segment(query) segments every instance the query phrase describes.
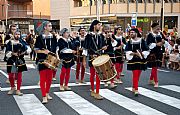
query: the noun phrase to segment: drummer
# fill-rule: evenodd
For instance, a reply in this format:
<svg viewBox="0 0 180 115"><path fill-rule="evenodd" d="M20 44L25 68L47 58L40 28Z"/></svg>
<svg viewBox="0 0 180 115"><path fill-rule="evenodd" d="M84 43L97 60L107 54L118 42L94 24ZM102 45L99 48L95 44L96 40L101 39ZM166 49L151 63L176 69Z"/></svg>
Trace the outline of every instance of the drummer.
<svg viewBox="0 0 180 115"><path fill-rule="evenodd" d="M146 60L147 56L149 55L149 51L148 51L149 49L147 45L146 44L145 40L141 38L141 36L138 30L139 29L134 28L130 30L130 35L131 39L128 42L125 49L126 53L126 57L128 61L127 64L127 70L131 70L133 75L133 86L132 91L136 97L137 95L138 97L138 84L139 80L142 70L146 70L147 69Z"/></svg>
<svg viewBox="0 0 180 115"><path fill-rule="evenodd" d="M105 42L107 46L107 48L104 52L104 53L109 55L113 64L114 67L115 65L115 61L114 48L117 44L117 40L116 42L115 37L112 33L111 31L110 33L110 25L104 25L103 30L103 34L105 37ZM114 79L111 80L110 88L114 88L118 86L114 84ZM105 81L105 87L109 86L108 85L107 81L106 83Z"/></svg>
<svg viewBox="0 0 180 115"><path fill-rule="evenodd" d="M102 50L106 50L107 48L107 46L105 46L104 36L100 33L99 34L100 27L101 29L101 25L100 21L96 20L95 20L91 23L90 28L90 33L89 33L86 35L83 47L83 53L82 53L84 57L83 60L83 64L85 68L86 66L86 56L90 55L89 56L89 60L90 72L91 91L91 96L95 98L96 99L100 100L104 98L99 94L100 84L100 80L97 74L97 72L95 75L95 70L92 64L92 62L97 56L102 54ZM96 92L94 92L94 78L96 74Z"/></svg>
<svg viewBox="0 0 180 115"><path fill-rule="evenodd" d="M34 49L37 54L37 57L36 61L38 64L38 68L40 76L40 86L43 99L42 103L44 104L48 102L48 100L52 100L52 98L49 94L49 92L52 80L53 72L53 70L52 70L47 67L42 63L46 58L49 52L51 52L56 53L56 49L57 43L56 37L54 36L50 33L52 30L52 25L49 21L45 21L41 24L42 25L38 27L38 32L39 30L40 35L36 38L35 47Z"/></svg>
<svg viewBox="0 0 180 115"><path fill-rule="evenodd" d="M72 88L68 87L68 83L70 78L70 68L75 64L74 59L74 55L76 52L77 51L73 50L74 48L73 44L75 44L70 40L69 36L69 32L67 28L63 28L61 31L62 37L64 37L58 40L59 53L58 51L59 57L62 61L62 65L60 77L60 91L68 90L72 90L70 89ZM65 80L65 85L64 82L64 78Z"/></svg>

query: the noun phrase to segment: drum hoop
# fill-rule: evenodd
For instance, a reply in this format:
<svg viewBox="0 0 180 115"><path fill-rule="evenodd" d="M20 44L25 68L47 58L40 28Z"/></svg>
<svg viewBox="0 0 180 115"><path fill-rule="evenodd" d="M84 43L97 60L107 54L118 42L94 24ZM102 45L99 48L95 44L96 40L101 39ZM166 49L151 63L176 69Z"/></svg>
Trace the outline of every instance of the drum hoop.
<svg viewBox="0 0 180 115"><path fill-rule="evenodd" d="M96 67L97 66L99 66L108 62L110 59L110 58L109 55L100 55L103 56L107 56L109 59L107 60L103 63L99 63L94 65L94 62L99 56L92 61L92 65Z"/></svg>

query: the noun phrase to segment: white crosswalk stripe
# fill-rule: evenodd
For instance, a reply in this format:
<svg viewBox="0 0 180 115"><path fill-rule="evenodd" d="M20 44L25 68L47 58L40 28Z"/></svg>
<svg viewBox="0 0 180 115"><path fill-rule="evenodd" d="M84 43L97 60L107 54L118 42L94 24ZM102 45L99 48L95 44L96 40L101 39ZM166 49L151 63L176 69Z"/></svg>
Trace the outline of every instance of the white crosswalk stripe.
<svg viewBox="0 0 180 115"><path fill-rule="evenodd" d="M159 109L155 107L150 107L150 105L145 104L142 102L138 102L138 101L131 98L125 96L114 91L112 91L108 89L100 89L100 94L106 99L110 101L110 103L113 103L124 109L124 108L133 113L140 115L164 115L168 114L162 109ZM111 111L105 110L98 105L94 105L89 99L89 101L85 98L81 97L78 93L79 92L68 91L64 91L66 92L54 92L55 96L59 97L57 98L52 98L55 99L60 99L55 101L58 103L64 104L60 101L64 101L66 105L67 105L77 112L78 114L83 115L107 115L112 114ZM15 100L23 115L37 115L35 114L42 115L51 115L51 111L46 108L37 97L33 94L25 94L22 96L14 96ZM142 94L145 98L147 97L152 100L155 101L160 102L165 104L165 106L169 106L169 105L175 108L180 110L180 99L175 98L152 90L141 87L139 87L140 97ZM179 86L171 85L162 85L164 86L159 86L166 89L176 91L174 92L179 93L178 89L180 88ZM131 88L130 88L126 88L124 89L131 90ZM71 84L71 86L75 86L75 84ZM56 86L57 85L53 86L56 87ZM98 102L101 103L101 101Z"/></svg>
<svg viewBox="0 0 180 115"><path fill-rule="evenodd" d="M138 89L141 95L145 96L158 101L169 105L174 107L180 109L180 100L173 97L168 96L154 91L140 87ZM126 89L130 90L133 88L127 88Z"/></svg>
<svg viewBox="0 0 180 115"><path fill-rule="evenodd" d="M54 92L56 95L70 106L81 115L109 115L109 114L105 112L91 103L86 100L80 96L75 93L71 91L66 91L68 92Z"/></svg>
<svg viewBox="0 0 180 115"><path fill-rule="evenodd" d="M159 86L159 87L167 89L173 91L180 93L180 87L175 85L161 85L163 86Z"/></svg>
<svg viewBox="0 0 180 115"><path fill-rule="evenodd" d="M18 96L14 95L15 100L19 107L23 115L52 115L49 111L38 99L34 94L25 94L22 96Z"/></svg>
<svg viewBox="0 0 180 115"><path fill-rule="evenodd" d="M122 95L109 90L110 89L101 89L100 92L101 95L107 99L127 109L139 115L165 115L165 114L156 110L145 105L135 101L126 97Z"/></svg>

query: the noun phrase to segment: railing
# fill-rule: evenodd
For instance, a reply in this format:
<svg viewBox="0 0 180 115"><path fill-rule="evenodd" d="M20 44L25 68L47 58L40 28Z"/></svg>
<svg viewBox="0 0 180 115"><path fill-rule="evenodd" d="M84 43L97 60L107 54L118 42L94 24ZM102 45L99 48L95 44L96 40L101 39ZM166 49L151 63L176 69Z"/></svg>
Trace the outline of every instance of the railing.
<svg viewBox="0 0 180 115"><path fill-rule="evenodd" d="M9 10L8 13L8 17L11 18L33 18L33 11L31 10Z"/></svg>

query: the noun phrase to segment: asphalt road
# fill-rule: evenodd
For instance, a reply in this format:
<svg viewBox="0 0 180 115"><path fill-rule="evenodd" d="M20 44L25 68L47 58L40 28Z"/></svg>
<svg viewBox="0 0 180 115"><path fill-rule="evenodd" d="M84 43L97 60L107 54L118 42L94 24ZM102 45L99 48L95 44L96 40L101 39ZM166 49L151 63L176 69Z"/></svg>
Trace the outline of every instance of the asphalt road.
<svg viewBox="0 0 180 115"><path fill-rule="evenodd" d="M60 67L58 70L56 76L57 80L53 82L50 93L53 98L48 104L43 105L41 102L42 101L41 92L38 85L39 77L38 71L37 71L33 61L30 61L26 55L26 60L28 67L28 71L23 73L23 81L21 89L24 94L23 96L7 95L9 88L9 84L6 84L5 82L7 78L6 68L6 64L2 60L0 63L0 80L1 84L0 101L0 115L48 115L94 115L107 115L105 114L114 115L136 115L134 114L143 115L162 115L166 114L171 115L180 115L180 71L175 71L163 69L159 69L158 73L159 79L159 88L155 88L148 84L150 69L143 72L140 78L139 87L140 96L134 97L133 93L130 91L132 82L131 72L126 70L126 67L124 67L124 72L125 76L121 78L123 79L123 84L118 84L117 88L113 89L108 88L104 87L102 82L101 87L100 94L105 98L102 100L96 100L90 96L89 73L89 68L86 69L85 80L88 84L75 84L75 66L71 70L71 76L69 85L72 89L72 91L68 91L62 92L59 91L59 81ZM3 56L1 52L0 57L1 61Z"/></svg>

